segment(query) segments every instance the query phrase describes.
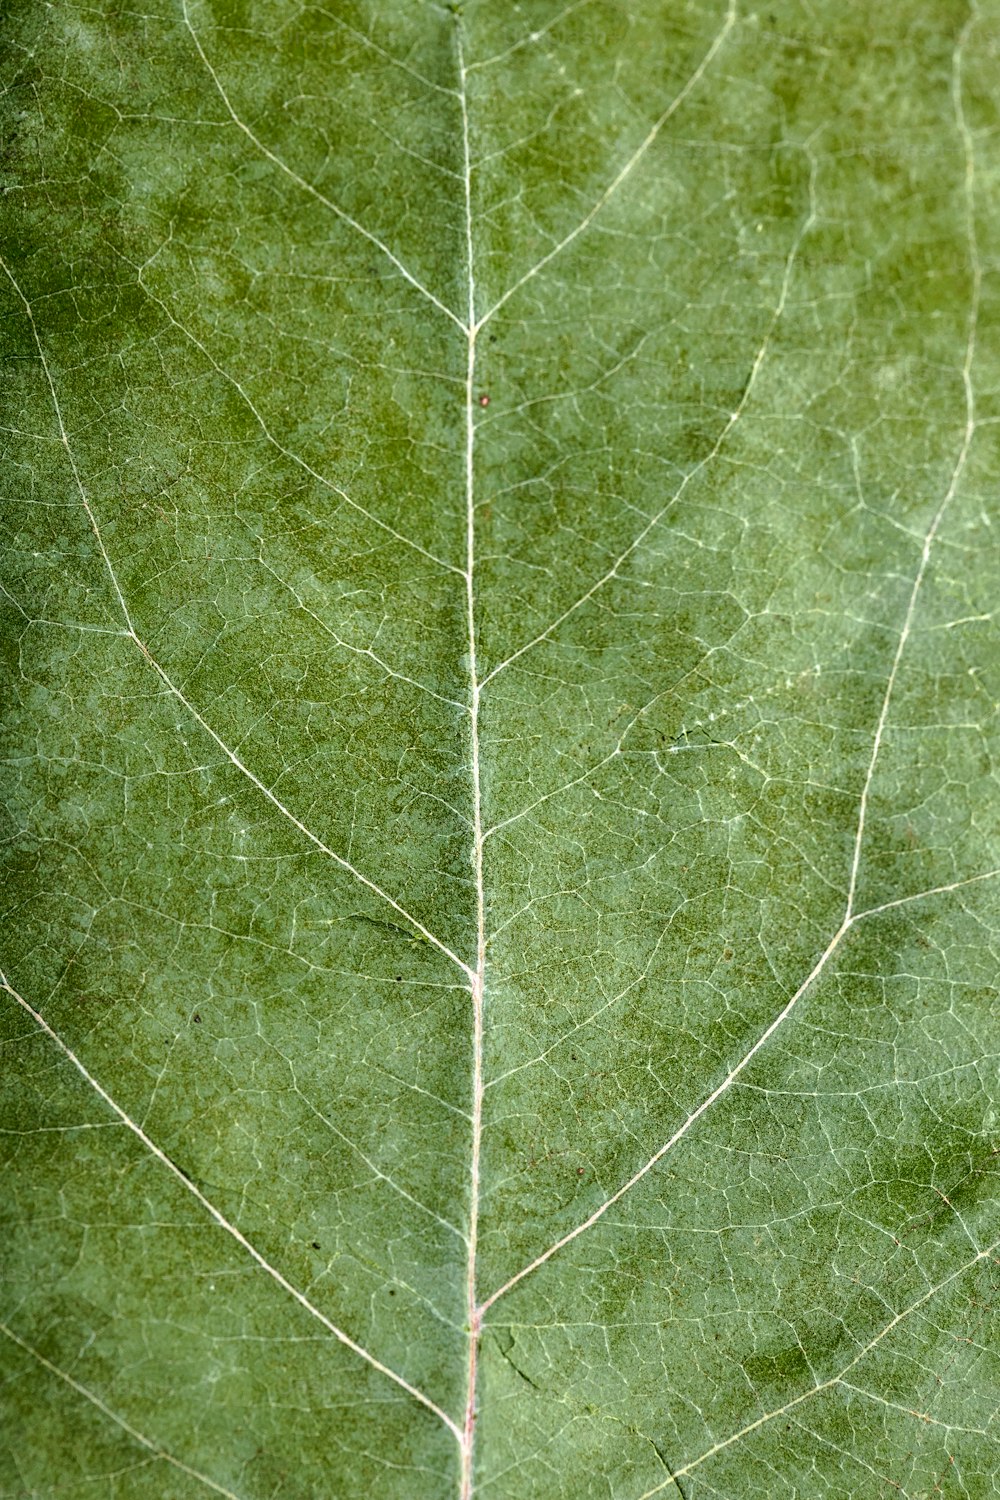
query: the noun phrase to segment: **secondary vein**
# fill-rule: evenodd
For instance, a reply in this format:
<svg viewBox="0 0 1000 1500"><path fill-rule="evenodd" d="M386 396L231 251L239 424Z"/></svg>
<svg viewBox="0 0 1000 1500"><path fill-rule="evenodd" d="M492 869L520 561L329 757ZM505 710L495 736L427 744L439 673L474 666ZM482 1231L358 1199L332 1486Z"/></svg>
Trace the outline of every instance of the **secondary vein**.
<svg viewBox="0 0 1000 1500"><path fill-rule="evenodd" d="M234 1492L170 1453L158 1442L144 1434L113 1410L94 1392L46 1358L43 1354L11 1329L7 1324L0 1322L0 1332L38 1362L42 1367L96 1407L101 1413L120 1428L138 1444L149 1451L155 1458L163 1461L230 1500L240 1500Z"/></svg>
<svg viewBox="0 0 1000 1500"><path fill-rule="evenodd" d="M910 635L933 547L946 513L955 496L968 461L977 426L976 402L972 379L981 296L982 274L975 219L975 147L964 112L962 81L963 50L974 16L963 30L953 56L952 99L957 132L963 148L967 232L971 286L965 348L961 371L965 410L964 431L947 486L926 530L884 691L859 802L843 915L838 927L810 971L781 1010L709 1095L692 1111L662 1146L592 1213L536 1256L486 1298L479 1308L479 1316L596 1223L646 1177L730 1087L789 1016L824 971L851 929L864 917L876 913L855 911L869 799L901 664ZM784 305L792 259L788 263L776 317ZM758 353L755 369L760 366L770 333ZM807 228L816 216L813 198Z"/></svg>
<svg viewBox="0 0 1000 1500"><path fill-rule="evenodd" d="M223 739L172 679L137 632L115 568L105 545L97 519L76 463L55 385L29 300L4 260L0 256L0 266L24 306L50 393L62 445L65 450L74 481L126 625L125 635L131 640L171 694L197 722L237 770L296 828L318 849L400 915L434 947L472 979L474 971L440 939L377 883L326 843L292 812Z"/></svg>
<svg viewBox="0 0 1000 1500"><path fill-rule="evenodd" d="M460 1442L461 1434L455 1421L424 1393L377 1358L335 1324L258 1251L237 1226L230 1222L186 1174L107 1091L81 1060L35 1008L14 989L0 972L0 989L9 995L50 1039L117 1117L161 1165L165 1167L198 1202L211 1218L245 1250L261 1269L341 1343L438 1417Z"/></svg>

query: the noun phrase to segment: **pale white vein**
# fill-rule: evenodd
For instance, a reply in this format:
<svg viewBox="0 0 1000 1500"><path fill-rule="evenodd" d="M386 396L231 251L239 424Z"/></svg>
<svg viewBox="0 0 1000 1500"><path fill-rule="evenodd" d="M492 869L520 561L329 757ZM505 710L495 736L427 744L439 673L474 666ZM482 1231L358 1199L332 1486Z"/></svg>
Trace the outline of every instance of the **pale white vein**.
<svg viewBox="0 0 1000 1500"><path fill-rule="evenodd" d="M687 472L671 497L644 525L604 573L542 630L490 670L481 684L484 688L515 662L544 642L619 575L622 568L681 499L688 487L717 457L746 411L787 302L794 266L802 244L816 221L815 177L817 163L810 157L809 209L800 226L786 260L778 297L763 338L757 350L739 402L729 415L711 449Z"/></svg>
<svg viewBox="0 0 1000 1500"><path fill-rule="evenodd" d="M484 70L506 60L512 55L526 47L536 44L574 13L593 3L593 0L575 0L549 20L523 36L502 51L491 56L468 64L466 70L467 74L477 70Z"/></svg>
<svg viewBox="0 0 1000 1500"><path fill-rule="evenodd" d="M338 204L301 176L270 149L240 116L233 105L220 77L205 52L200 39L191 22L187 0L181 0L184 22L202 62L209 74L223 104L233 122L259 152L301 189L382 252L404 279L428 301L460 327L464 327L461 319L417 278L381 238L365 227Z"/></svg>
<svg viewBox="0 0 1000 1500"><path fill-rule="evenodd" d="M347 491L316 469L300 455L285 446L272 431L267 421L240 380L222 366L203 342L177 318L171 309L146 283L142 275L163 249L163 245L136 270L138 283L149 300L159 307L174 328L196 348L221 378L237 392L259 426L266 441L283 456L336 496L357 513L398 542L421 555L440 568L457 573L462 571L397 530L351 497Z"/></svg>
<svg viewBox="0 0 1000 1500"><path fill-rule="evenodd" d="M765 1413L725 1439L713 1445L697 1457L676 1468L672 1478L643 1492L637 1500L649 1500L671 1486L675 1479L684 1477L718 1454L775 1420L791 1412L817 1395L841 1385L853 1390L844 1379L874 1349L905 1320L916 1313L955 1281L995 1254L1000 1246L1000 1241L996 1241L959 1267L892 1318L837 1374L817 1383L780 1407ZM923 1414L913 1411L913 1416L920 1420Z"/></svg>
<svg viewBox="0 0 1000 1500"><path fill-rule="evenodd" d="M650 1158L588 1216L501 1285L481 1305L482 1314L498 1300L599 1221L611 1207L634 1189L690 1131L694 1124L725 1095L755 1057L781 1027L826 968L848 932L859 919L854 909L869 797L898 676L935 539L964 472L976 427L976 414L972 375L981 287L981 266L976 236L974 192L975 170L974 146L962 109L961 58L967 26L954 55L952 94L956 120L965 155L965 187L971 287L966 344L962 370L966 418L961 444L944 494L925 533L902 624L887 678L873 739L873 745L861 793L843 917L812 969L768 1026L722 1079ZM786 295L793 256L790 256L775 318L779 317ZM754 371L759 368L774 326L774 322L758 353ZM799 235L798 244L815 216L814 191L810 216Z"/></svg>
<svg viewBox="0 0 1000 1500"><path fill-rule="evenodd" d="M586 214L556 245L515 281L481 317L479 327L484 326L507 302L522 287L536 276L581 235L586 231L647 154L665 126L698 86L735 24L737 15L736 0L729 0L724 22L697 66L684 84L651 127L647 134Z"/></svg>
<svg viewBox="0 0 1000 1500"><path fill-rule="evenodd" d="M44 1368L98 1409L101 1413L125 1432L131 1439L150 1452L156 1459L161 1460L229 1500L240 1500L237 1495L202 1472L179 1459L157 1442L147 1436L114 1411L94 1392L50 1361L6 1324L0 1321L0 1331Z"/></svg>
<svg viewBox="0 0 1000 1500"><path fill-rule="evenodd" d="M76 464L55 386L37 328L30 303L6 263L0 257L0 265L21 301L31 326L40 361L48 384L62 442L82 502L125 621L129 637L172 695L211 738L233 766L297 829L319 850L401 916L432 945L471 978L475 972L444 943L376 882L327 844L294 814L227 744L201 713L185 696L137 633L114 567L104 544L96 518Z"/></svg>
<svg viewBox="0 0 1000 1500"><path fill-rule="evenodd" d="M974 875L897 898L877 905L855 914L852 921L858 922L910 904L926 900L938 895L951 893L1000 876L1000 869L992 869Z"/></svg>
<svg viewBox="0 0 1000 1500"><path fill-rule="evenodd" d="M847 905L848 917L853 912L870 791L892 699L898 671L910 635L919 593L925 576L932 548L943 518L955 494L965 468L976 428L976 407L972 378L981 292L982 274L975 220L975 157L974 144L965 118L962 97L962 51L968 30L967 25L956 49L952 68L952 101L965 159L965 199L966 227L972 282L967 339L962 371L966 413L965 426L959 453L943 498L924 537L918 569L914 578L881 707L862 793L851 867Z"/></svg>
<svg viewBox="0 0 1000 1500"><path fill-rule="evenodd" d="M972 379L982 276L975 224L975 154L962 100L962 51L971 19L955 51L951 88L955 117L965 154L967 227L972 288L962 377L965 395L965 429L947 487L924 534L886 682L858 803L842 919L809 973L759 1037L653 1155L588 1216L480 1303L476 1286L482 1120L486 934L484 847L490 836L587 779L621 753L621 742L598 763L484 832L480 778L480 707L485 687L515 661L546 640L614 578L697 476L718 454L746 408L784 309L799 248L815 222L815 181L810 178L810 208L787 257L777 303L740 398L714 445L605 573L542 631L479 679L476 654L475 561L475 388L477 335L497 312L589 228L650 150L663 128L698 86L737 21L736 0L729 0L725 20L697 67L584 217L477 318L473 241L472 166L467 77L474 67L485 67L541 35L588 0L580 0L498 57L467 66L458 33L459 89L449 89L425 79L359 32L332 18L365 45L427 86L457 98L461 112L468 304L464 320L424 285L386 243L278 157L237 113L192 24L187 0L182 0L184 24L232 122L280 172L383 254L403 279L461 329L466 340L465 441L466 557L463 569L434 556L368 511L275 438L246 390L142 283L144 290L244 400L270 444L368 520L432 562L463 577L468 631L469 704L458 704L393 669L372 650L352 647L323 626L342 648L370 657L383 670L469 713L473 818L471 859L475 874L477 938L475 967L465 962L379 885L310 830L222 739L156 660L138 635L74 458L55 387L30 304L5 263L0 261L29 318L53 404L63 447L126 626L120 633L130 638L171 694L202 728L236 770L321 852L393 910L461 970L468 981L474 1019L468 1233L464 1234L404 1191L319 1111L315 1111L378 1177L467 1243L467 1401L461 1424L339 1328L267 1261L114 1100L49 1024L0 974L0 987L31 1017L115 1115L264 1271L336 1339L433 1413L458 1440L461 1456L461 1500L472 1497L478 1344L485 1313L494 1303L591 1227L643 1180L736 1082L826 970L853 927L871 917L996 878L1000 870L990 870L856 910L871 798L903 658L911 638L920 594L942 523L962 480L978 424ZM889 1321L843 1369L709 1448L639 1498L647 1500L763 1426L834 1386L879 1401L844 1378L901 1323L961 1276L997 1252L999 1241L969 1260ZM0 1330L154 1455L233 1500L231 1492L176 1459L109 1409L106 1404L0 1323ZM579 1025L587 1024L645 978L640 976Z"/></svg>
<svg viewBox="0 0 1000 1500"><path fill-rule="evenodd" d="M341 1141L364 1162L373 1175L424 1215L431 1218L450 1233L466 1243L467 1236L448 1220L417 1198L380 1167L376 1161L372 1158L327 1115L312 1102L307 1095L296 1083L297 1092L312 1113Z"/></svg>
<svg viewBox="0 0 1000 1500"><path fill-rule="evenodd" d="M489 1296L482 1305L483 1312L568 1245L593 1226L618 1202L643 1180L690 1130L701 1117L728 1091L739 1076L794 1010L800 999L823 971L850 925L845 919L830 941L811 971L771 1023L717 1086L686 1118L663 1145L614 1193L606 1199L584 1220L550 1246Z"/></svg>
<svg viewBox="0 0 1000 1500"><path fill-rule="evenodd" d="M472 857L476 894L476 967L470 985L473 1025L472 1112L472 1135L470 1151L469 1218L466 1290L468 1352L465 1413L463 1426L460 1500L470 1500L474 1488L473 1449L476 1413L478 1356L481 1318L477 1290L477 1263L483 1099L484 996L486 939L479 725L481 690L477 664L474 576L475 562L475 386L477 325L475 315L476 297L472 205L472 181L467 78L461 32L456 28L462 131L467 283L467 357L465 399L466 598L470 711L470 760L473 808L473 834Z"/></svg>
<svg viewBox="0 0 1000 1500"><path fill-rule="evenodd" d="M237 1243L272 1280L343 1345L429 1410L461 1441L461 1433L456 1423L424 1393L381 1361L334 1323L257 1250L237 1226L230 1221L113 1098L41 1014L11 986L4 975L0 972L0 986L33 1020L121 1122L199 1203L216 1224Z"/></svg>
<svg viewBox="0 0 1000 1500"><path fill-rule="evenodd" d="M458 97L456 90L431 79L377 43L372 37L349 24L344 18L333 13L322 6L317 6L316 13L329 20L341 30L391 66L401 71L425 88L454 98Z"/></svg>

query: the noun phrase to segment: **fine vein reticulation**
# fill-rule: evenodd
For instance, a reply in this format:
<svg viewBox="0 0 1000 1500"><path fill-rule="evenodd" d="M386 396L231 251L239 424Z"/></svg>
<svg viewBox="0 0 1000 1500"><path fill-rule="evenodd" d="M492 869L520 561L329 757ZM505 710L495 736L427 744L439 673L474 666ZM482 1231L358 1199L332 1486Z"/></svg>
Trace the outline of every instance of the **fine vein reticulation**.
<svg viewBox="0 0 1000 1500"><path fill-rule="evenodd" d="M250 1243L237 1226L229 1221L225 1216L110 1095L37 1010L10 985L4 975L0 972L0 988L12 998L50 1039L126 1128L140 1141L147 1151L181 1183L222 1230L229 1235L249 1254L259 1267L342 1344L432 1412L458 1437L457 1425L433 1401L404 1378L389 1368L336 1325L324 1314Z"/></svg>
<svg viewBox="0 0 1000 1500"><path fill-rule="evenodd" d="M524 286L585 232L641 162L663 128L703 78L736 21L735 0L730 0L724 22L694 71L590 209L569 233L517 280L482 316L477 316L468 82L460 20L457 32L460 107L462 124L464 197L468 295L465 334L468 346L465 397L465 474L467 533L466 585L470 686L470 749L473 807L473 863L476 893L476 968L470 985L473 1019L472 1137L470 1169L467 1292L468 1343L467 1397L462 1434L460 1500L470 1500L475 1486L474 1454L479 1346L485 1312L508 1289L505 1285L479 1304L477 1285L477 1261L483 1102L484 1094L483 1058L486 969L486 911L483 858L484 842L480 764L479 716L482 691L505 668L548 636L610 579L661 518L662 513L651 520L609 573L546 629L480 680L477 667L475 593L475 398L477 338L493 316ZM708 462L741 414L768 346L765 338L739 407L731 416ZM775 320L780 316L788 286L793 250L784 278ZM511 1287L532 1269L531 1265L507 1284ZM555 1252L555 1246L535 1263L539 1264Z"/></svg>
<svg viewBox="0 0 1000 1500"><path fill-rule="evenodd" d="M114 1411L96 1394L50 1361L39 1351L18 1335L4 1323L0 1321L0 1332L53 1376L68 1386L78 1395L98 1409L103 1415L120 1428L137 1444L152 1455L152 1459L162 1461L210 1490L231 1500L240 1500L239 1496L200 1471L180 1460L160 1444L141 1432ZM8 993L13 993L5 985Z"/></svg>
<svg viewBox="0 0 1000 1500"><path fill-rule="evenodd" d="M469 1097L470 1144L467 1227L459 1230L400 1188L335 1125L331 1126L374 1173L465 1244L465 1403L453 1414L325 1315L181 1169L47 1021L41 1010L0 975L0 988L26 1014L133 1137L196 1201L203 1212L277 1285L332 1337L437 1419L459 1446L459 1500L471 1500L476 1491L476 1433L480 1347L490 1309L595 1225L646 1179L739 1079L808 994L858 925L882 913L997 878L1000 870L988 869L858 910L858 891L873 785L919 601L940 531L967 469L978 422L973 376L983 277L976 227L975 147L963 106L962 56L972 22L964 30L953 57L952 96L956 129L965 155L965 191L971 288L964 362L965 426L945 490L922 537L885 678L856 810L841 918L811 968L778 1012L664 1142L592 1210L489 1292L478 1284L484 1097L493 1080L484 1077L484 1044L489 1024L487 890L484 857L490 838L593 774L593 768L489 826L484 815L480 735L482 695L513 664L552 639L569 619L588 606L646 543L697 476L719 456L748 407L784 314L802 247L818 222L815 162L808 147L809 209L794 233L774 303L738 403L720 423L704 454L604 571L546 624L481 676L477 651L476 534L477 346L490 320L585 233L641 164L665 126L702 84L740 22L734 0L694 69L599 196L567 232L480 314L477 305L473 132L469 85L471 74L496 60L467 64L461 16L455 18L457 88L433 85L459 109L467 302L460 312L449 306L378 236L284 161L239 114L182 0L184 27L233 124L263 159L383 256L464 345L465 564L456 566L384 522L279 440L246 388L145 284L145 264L135 269L139 285L175 328L237 393L272 446L402 547L416 552L464 589L468 676L468 700L461 703L398 671L370 649L365 653L383 670L462 713L471 790L471 846L476 932L465 957L344 850L321 838L253 769L163 666L139 632L73 450L54 376L29 298L4 260L0 263L32 329L62 447L120 612L123 631L169 695L190 717L225 760L284 821L457 970L468 989L472 1037ZM849 1385L845 1378L896 1329L968 1272L996 1255L999 1242L977 1252L894 1315L839 1370L672 1468L668 1478L634 1498L647 1500L673 1486L716 1456L825 1391ZM235 1493L181 1460L115 1413L108 1404L2 1323L0 1332L115 1423L152 1456L231 1500ZM384 58L426 84L430 81L383 52ZM622 741L596 765L600 769L623 751ZM359 45L375 45L358 31Z"/></svg>

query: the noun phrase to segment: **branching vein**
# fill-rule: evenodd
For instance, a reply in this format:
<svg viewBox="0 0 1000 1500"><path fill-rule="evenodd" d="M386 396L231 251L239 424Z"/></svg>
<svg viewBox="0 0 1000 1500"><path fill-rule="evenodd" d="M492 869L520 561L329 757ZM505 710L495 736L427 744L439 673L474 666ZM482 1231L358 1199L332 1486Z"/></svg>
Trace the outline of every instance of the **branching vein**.
<svg viewBox="0 0 1000 1500"><path fill-rule="evenodd" d="M265 1273L342 1344L428 1409L460 1440L461 1434L455 1422L425 1394L382 1362L335 1324L258 1251L235 1224L230 1222L196 1185L128 1114L112 1097L39 1012L10 985L4 975L0 972L0 986L35 1022L117 1117L160 1164L166 1168L199 1203L217 1225L236 1241Z"/></svg>
<svg viewBox="0 0 1000 1500"><path fill-rule="evenodd" d="M646 523L608 569L581 595L542 630L491 669L481 684L484 688L521 657L552 637L554 633L620 574L621 569L680 500L689 486L718 455L747 409L786 305L794 266L803 242L815 223L816 213L815 190L815 161L811 161L809 210L802 222L786 259L778 298L763 338L757 350L739 402L728 417L711 449L688 471L671 497Z"/></svg>
<svg viewBox="0 0 1000 1500"><path fill-rule="evenodd" d="M332 14L321 13L391 65L451 100L460 116L467 300L461 315L440 299L381 238L278 156L240 115L192 22L190 0L180 0L184 25L230 122L279 173L382 255L402 280L461 331L464 361L465 566L443 560L381 520L279 440L240 379L223 368L203 342L180 322L143 279L153 255L136 272L143 291L244 402L270 445L383 533L463 581L467 639L468 703L460 703L390 666L373 648L352 646L307 611L340 648L367 657L386 673L468 716L472 867L476 909L475 960L466 961L349 858L314 833L254 772L189 699L139 635L74 455L52 373L28 298L3 259L0 265L24 307L50 394L61 443L125 627L127 635L167 692L201 728L231 765L298 833L460 970L470 996L472 1043L469 1111L470 1143L467 1228L458 1229L396 1182L314 1104L309 1106L382 1182L465 1243L466 1382L464 1410L458 1420L350 1336L273 1266L114 1098L42 1015L0 973L0 988L53 1044L113 1115L264 1273L343 1346L432 1414L459 1444L459 1500L472 1500L475 1489L474 1445L480 1341L487 1313L499 1301L594 1226L643 1181L736 1083L830 967L854 927L872 917L999 877L997 868L858 909L874 789L899 679L936 542L966 470L978 426L973 381L982 281L976 226L974 142L963 107L962 57L970 18L952 56L952 105L965 160L965 209L971 286L962 374L965 424L948 482L922 535L881 699L858 797L845 879L837 882L839 922L799 986L718 1083L610 1196L482 1300L477 1282L484 1096L519 1067L484 1082L487 932L484 852L488 839L590 779L622 752L623 735L603 759L485 829L481 777L480 716L484 692L507 668L544 643L610 584L725 445L749 406L787 304L800 248L817 221L816 164L810 151L809 205L787 254L780 285L738 403L728 414L710 450L686 473L672 496L641 527L610 567L542 629L481 677L477 655L475 493L477 411L476 384L477 337L495 315L588 231L651 151L666 126L700 85L738 22L737 0L728 0L723 22L693 71L582 218L482 312L478 314L473 224L473 144L470 129L469 80L474 68L487 68L540 37L590 0L574 0L540 29L480 63L466 64L460 19L456 23L458 88L438 85ZM638 1498L650 1500L734 1445L834 1387L879 1400L845 1378L900 1325L961 1277L998 1253L999 1241L981 1250L893 1317L837 1372L707 1448ZM0 1332L90 1403L152 1455L231 1500L240 1497L169 1453L110 1409L99 1397L0 1322ZM645 980L669 922L641 974L522 1068L533 1066ZM231 127L219 111L219 128Z"/></svg>
<svg viewBox="0 0 1000 1500"><path fill-rule="evenodd" d="M4 1323L0 1322L0 1332L30 1356L52 1375L57 1378L98 1409L101 1413L125 1432L133 1440L152 1454L154 1458L161 1460L229 1500L241 1500L232 1491L176 1457L165 1449L162 1445L145 1435L113 1410L95 1393L51 1362L35 1348Z"/></svg>
<svg viewBox="0 0 1000 1500"><path fill-rule="evenodd" d="M965 353L962 368L966 421L959 450L944 494L925 534L875 727L871 754L861 791L843 915L839 925L808 974L779 1013L718 1084L647 1161L589 1215L496 1289L481 1305L482 1313L600 1220L608 1210L636 1187L728 1090L782 1025L827 967L848 932L863 914L856 913L855 903L870 792L897 681L898 672L909 637L933 546L946 512L955 495L966 465L977 423L972 376L981 288L981 266L976 237L974 147L962 108L961 61L967 26L954 55L952 94L956 120L965 155L965 191L971 286ZM794 254L789 259L775 318L781 315ZM770 330L755 360L754 373L759 368L771 336ZM798 244L815 215L814 199L810 216L799 235Z"/></svg>
<svg viewBox="0 0 1000 1500"><path fill-rule="evenodd" d="M437 556L390 525L351 497L347 491L316 469L300 455L287 448L271 430L264 416L241 381L222 366L207 347L186 325L179 321L167 304L152 290L144 279L143 274L155 258L155 254L136 270L138 283L145 295L160 309L174 328L195 347L216 372L239 396L259 426L266 441L285 458L299 467L313 479L336 496L363 518L398 542L421 555L439 567L453 573L462 571L452 564Z"/></svg>
<svg viewBox="0 0 1000 1500"><path fill-rule="evenodd" d="M219 76L205 52L200 39L191 21L187 0L182 0L184 24L224 106L237 128L248 138L255 148L302 190L333 213L339 219L354 230L383 254L410 285L453 322L463 327L462 320L415 276L380 237L367 229L345 210L295 171L272 151L254 132L237 113Z"/></svg>
<svg viewBox="0 0 1000 1500"><path fill-rule="evenodd" d="M682 1477L692 1472L714 1456L757 1431L769 1423L793 1411L804 1403L826 1391L848 1383L843 1379L874 1349L905 1320L918 1312L945 1289L984 1261L995 1256L1000 1245L998 1240L979 1252L897 1314L835 1375L814 1385L779 1408L769 1411L675 1470L675 1477ZM664 1491L672 1481L668 1480L644 1492L638 1500L648 1500Z"/></svg>
<svg viewBox="0 0 1000 1500"><path fill-rule="evenodd" d="M522 287L536 276L581 235L585 232L647 154L665 126L699 84L734 26L737 17L736 0L729 0L726 16L722 26L696 68L652 126L645 137L581 221L514 283L481 318L480 327L484 326L507 302Z"/></svg>
<svg viewBox="0 0 1000 1500"><path fill-rule="evenodd" d="M171 694L211 738L233 766L297 829L318 849L337 865L389 906L440 952L472 978L473 971L451 949L377 883L327 844L296 816L256 775L227 744L193 704L188 700L137 633L114 567L107 551L92 507L77 466L63 418L58 396L30 304L6 263L0 257L0 265L25 308L48 385L61 438L79 495L98 546L127 628L127 634Z"/></svg>

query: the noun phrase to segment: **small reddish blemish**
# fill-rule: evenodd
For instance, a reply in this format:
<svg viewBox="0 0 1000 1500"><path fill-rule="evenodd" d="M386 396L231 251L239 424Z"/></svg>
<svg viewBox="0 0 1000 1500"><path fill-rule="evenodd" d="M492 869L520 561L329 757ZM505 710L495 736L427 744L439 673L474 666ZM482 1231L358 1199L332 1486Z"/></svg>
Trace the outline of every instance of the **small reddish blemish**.
<svg viewBox="0 0 1000 1500"><path fill-rule="evenodd" d="M490 396L486 393L484 393L479 396L479 405L483 408L489 407L490 402Z"/></svg>

